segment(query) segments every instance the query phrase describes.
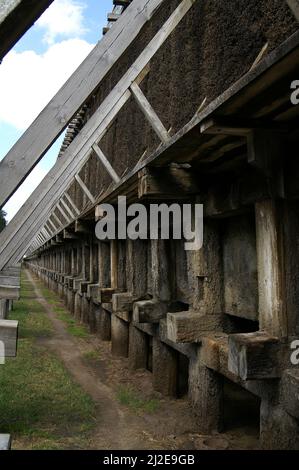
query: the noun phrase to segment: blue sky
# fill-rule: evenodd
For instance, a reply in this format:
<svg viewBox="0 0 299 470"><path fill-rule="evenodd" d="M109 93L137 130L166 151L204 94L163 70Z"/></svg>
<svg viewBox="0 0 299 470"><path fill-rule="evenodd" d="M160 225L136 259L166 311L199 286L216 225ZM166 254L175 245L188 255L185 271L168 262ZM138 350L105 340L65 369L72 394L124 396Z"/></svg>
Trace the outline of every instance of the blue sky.
<svg viewBox="0 0 299 470"><path fill-rule="evenodd" d="M38 114L102 37L102 28L107 22L107 13L113 10L112 0L54 0L54 2L33 27L29 30L4 59L0 67L0 160L3 158ZM6 219L10 220L55 162L63 137L62 135L54 144L21 187L4 208L8 215Z"/></svg>

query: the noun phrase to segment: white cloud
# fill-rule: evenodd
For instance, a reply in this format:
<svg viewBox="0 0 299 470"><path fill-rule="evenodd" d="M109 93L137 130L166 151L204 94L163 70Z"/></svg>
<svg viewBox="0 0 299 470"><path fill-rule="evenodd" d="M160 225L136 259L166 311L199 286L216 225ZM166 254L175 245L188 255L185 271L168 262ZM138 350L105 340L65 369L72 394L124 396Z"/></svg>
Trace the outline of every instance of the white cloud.
<svg viewBox="0 0 299 470"><path fill-rule="evenodd" d="M85 58L92 49L93 45L81 39L69 39L53 45L49 47L45 53L40 55L33 51L26 51L19 53L15 51L11 51L5 58L0 66L0 121L10 124L19 129L23 130L27 128Z"/></svg>
<svg viewBox="0 0 299 470"><path fill-rule="evenodd" d="M3 209L7 214L7 218L6 216L7 222L11 220L30 195L43 179L46 175L47 171L42 168L38 164L16 192L10 199L4 207Z"/></svg>
<svg viewBox="0 0 299 470"><path fill-rule="evenodd" d="M44 37L44 41L49 44L53 44L58 36L69 37L79 37L86 32L84 25L84 19L83 12L86 7L86 5L80 2L73 0L56 0L46 11L37 22L36 25L45 31Z"/></svg>

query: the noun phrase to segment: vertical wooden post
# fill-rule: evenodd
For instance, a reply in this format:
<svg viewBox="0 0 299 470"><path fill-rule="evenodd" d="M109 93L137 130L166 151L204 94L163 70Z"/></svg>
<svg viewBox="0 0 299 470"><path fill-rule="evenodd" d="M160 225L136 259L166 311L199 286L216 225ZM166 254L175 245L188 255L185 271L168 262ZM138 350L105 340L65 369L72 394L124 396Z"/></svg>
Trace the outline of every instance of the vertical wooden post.
<svg viewBox="0 0 299 470"><path fill-rule="evenodd" d="M129 367L134 370L135 369L146 369L147 365L148 351L148 344L146 334L141 331L137 328L131 323L130 325L129 342Z"/></svg>
<svg viewBox="0 0 299 470"><path fill-rule="evenodd" d="M166 396L170 396L177 397L177 352L173 349L161 341L157 337L153 337L153 385L155 390Z"/></svg>
<svg viewBox="0 0 299 470"><path fill-rule="evenodd" d="M215 431L221 431L223 427L223 377L207 367L201 365L197 357L190 358L189 369L189 385L188 390L189 398L192 408L197 419L200 431L204 433L209 433Z"/></svg>
<svg viewBox="0 0 299 470"><path fill-rule="evenodd" d="M111 275L111 288L116 289L117 289L118 285L118 249L117 240L111 240L110 244L111 254L111 271L110 269Z"/></svg>
<svg viewBox="0 0 299 470"><path fill-rule="evenodd" d="M171 282L172 270L170 264L169 248L168 241L159 239L160 240L151 240L151 260L152 282L153 294L156 299L163 301L169 301L171 298L172 291L171 293L172 280Z"/></svg>
<svg viewBox="0 0 299 470"><path fill-rule="evenodd" d="M99 285L103 288L110 287L110 280L111 276L110 275L111 263L110 244L106 242L100 241L98 243L98 263L99 281Z"/></svg>
<svg viewBox="0 0 299 470"><path fill-rule="evenodd" d="M271 199L256 203L256 224L257 246L258 278L259 300L259 315L260 329L265 330L276 337L285 338L288 334L288 330L285 300L285 286L284 261L281 224L282 213L279 202Z"/></svg>

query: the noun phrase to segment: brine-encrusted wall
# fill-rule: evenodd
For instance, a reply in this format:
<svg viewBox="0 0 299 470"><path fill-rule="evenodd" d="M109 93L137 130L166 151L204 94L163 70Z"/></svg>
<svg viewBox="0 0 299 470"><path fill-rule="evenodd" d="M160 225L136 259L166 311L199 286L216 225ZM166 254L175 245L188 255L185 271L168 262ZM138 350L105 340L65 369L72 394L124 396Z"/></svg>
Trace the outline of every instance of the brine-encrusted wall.
<svg viewBox="0 0 299 470"><path fill-rule="evenodd" d="M297 30L297 23L285 1L277 0L198 0L151 61L151 69L141 86L148 99L167 129L172 128L173 134L183 127L192 117L205 97L207 104L218 96L249 70L264 45L268 43L267 54ZM121 111L101 143L101 147L120 176L133 167L147 148L148 155L158 146L159 141L132 99ZM168 0L158 11L154 18L143 29L132 45L123 56L113 67L98 89L89 100L89 109L86 116L87 121L104 99L131 65L181 0ZM96 196L111 184L111 179L95 156L81 173ZM78 205L88 202L86 198L82 202L82 191L77 187L76 196Z"/></svg>

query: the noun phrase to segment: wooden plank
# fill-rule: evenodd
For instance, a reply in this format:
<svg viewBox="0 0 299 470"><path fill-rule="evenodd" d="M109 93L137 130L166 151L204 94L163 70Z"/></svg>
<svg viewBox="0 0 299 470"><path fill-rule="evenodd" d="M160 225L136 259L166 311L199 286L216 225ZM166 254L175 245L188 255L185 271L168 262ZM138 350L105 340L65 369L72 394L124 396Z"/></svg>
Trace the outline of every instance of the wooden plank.
<svg viewBox="0 0 299 470"><path fill-rule="evenodd" d="M124 292L120 293L114 293L112 296L112 306L113 312L125 311L132 312L133 308L133 303L134 299L132 294L127 292Z"/></svg>
<svg viewBox="0 0 299 470"><path fill-rule="evenodd" d="M18 276L3 276L0 271L0 286L15 286L20 287L20 277Z"/></svg>
<svg viewBox="0 0 299 470"><path fill-rule="evenodd" d="M71 221L71 220L61 206L60 203L57 203L56 207L62 215L67 222L70 223Z"/></svg>
<svg viewBox="0 0 299 470"><path fill-rule="evenodd" d="M80 215L80 211L70 196L66 191L64 194L64 196L68 201L71 206L77 214L78 215Z"/></svg>
<svg viewBox="0 0 299 470"><path fill-rule="evenodd" d="M57 229L53 223L50 218L49 218L47 223L49 224L53 231L53 233L56 233Z"/></svg>
<svg viewBox="0 0 299 470"><path fill-rule="evenodd" d="M75 176L75 180L77 181L81 188L88 198L93 204L95 203L95 199L94 197L89 190L78 174L76 175Z"/></svg>
<svg viewBox="0 0 299 470"><path fill-rule="evenodd" d="M94 151L100 160L104 167L108 173L112 178L115 183L118 183L120 180L120 178L115 171L111 165L107 158L97 144L94 144L92 147Z"/></svg>
<svg viewBox="0 0 299 470"><path fill-rule="evenodd" d="M116 23L113 29L102 39L31 125L0 163L0 205L2 206L16 190L70 121L75 113L96 88L115 63L122 55L137 36L142 28L151 18L164 0L135 0L126 10Z"/></svg>
<svg viewBox="0 0 299 470"><path fill-rule="evenodd" d="M47 234L49 239L50 237L51 239L52 235L50 231L46 225L43 227L43 228Z"/></svg>
<svg viewBox="0 0 299 470"><path fill-rule="evenodd" d="M47 219L47 221L45 225L46 226L48 230L51 235L52 237L53 235L56 230L54 232L53 229L49 224Z"/></svg>
<svg viewBox="0 0 299 470"><path fill-rule="evenodd" d="M28 6L28 0L2 0L0 3L0 63L3 58L9 51L49 6L54 0L30 0L30 4Z"/></svg>
<svg viewBox="0 0 299 470"><path fill-rule="evenodd" d="M51 217L53 217L58 225L59 229L62 225L62 222L61 221L57 216L54 211L51 215Z"/></svg>
<svg viewBox="0 0 299 470"><path fill-rule="evenodd" d="M60 202L63 206L66 211L67 211L71 218L71 219L75 219L76 218L76 214L73 213L69 207L61 197Z"/></svg>
<svg viewBox="0 0 299 470"><path fill-rule="evenodd" d="M278 338L272 337L263 332L253 332L255 333L237 334L229 335L228 340L228 370L243 380L252 380L276 378L280 377L280 363L279 359L280 345Z"/></svg>
<svg viewBox="0 0 299 470"><path fill-rule="evenodd" d="M170 340L176 343L186 343L199 342L203 336L210 332L217 331L221 331L223 328L224 317L220 314L203 315L195 311L184 311L186 312L167 313L167 335Z"/></svg>
<svg viewBox="0 0 299 470"><path fill-rule="evenodd" d="M198 183L198 179L196 175L188 169L172 167L160 168L149 167L142 170L138 173L138 197L141 198L164 199L176 199L184 198L182 199L190 198L190 195L199 193L200 189Z"/></svg>
<svg viewBox="0 0 299 470"><path fill-rule="evenodd" d="M167 303L160 302L153 300L147 300L141 301L134 302L133 313L133 321L136 323L148 323L152 324L155 323L159 323L162 318L165 318L167 311Z"/></svg>
<svg viewBox="0 0 299 470"><path fill-rule="evenodd" d="M168 132L152 107L138 85L135 82L131 85L130 89L140 110L141 110L147 120L162 142L166 144L170 141L170 136Z"/></svg>
<svg viewBox="0 0 299 470"><path fill-rule="evenodd" d="M99 136L104 133L111 122L129 98L130 94L128 88L133 81L137 79L150 60L190 9L196 0L183 0L158 32L146 47L138 58L87 123L82 131L70 145L64 154L63 158L59 159L38 187L28 199L22 208L14 218L0 234L0 269L8 263L10 259L20 259L27 249L34 235L45 219L44 215L50 210L61 195L69 186L72 179L89 157L90 149Z"/></svg>

